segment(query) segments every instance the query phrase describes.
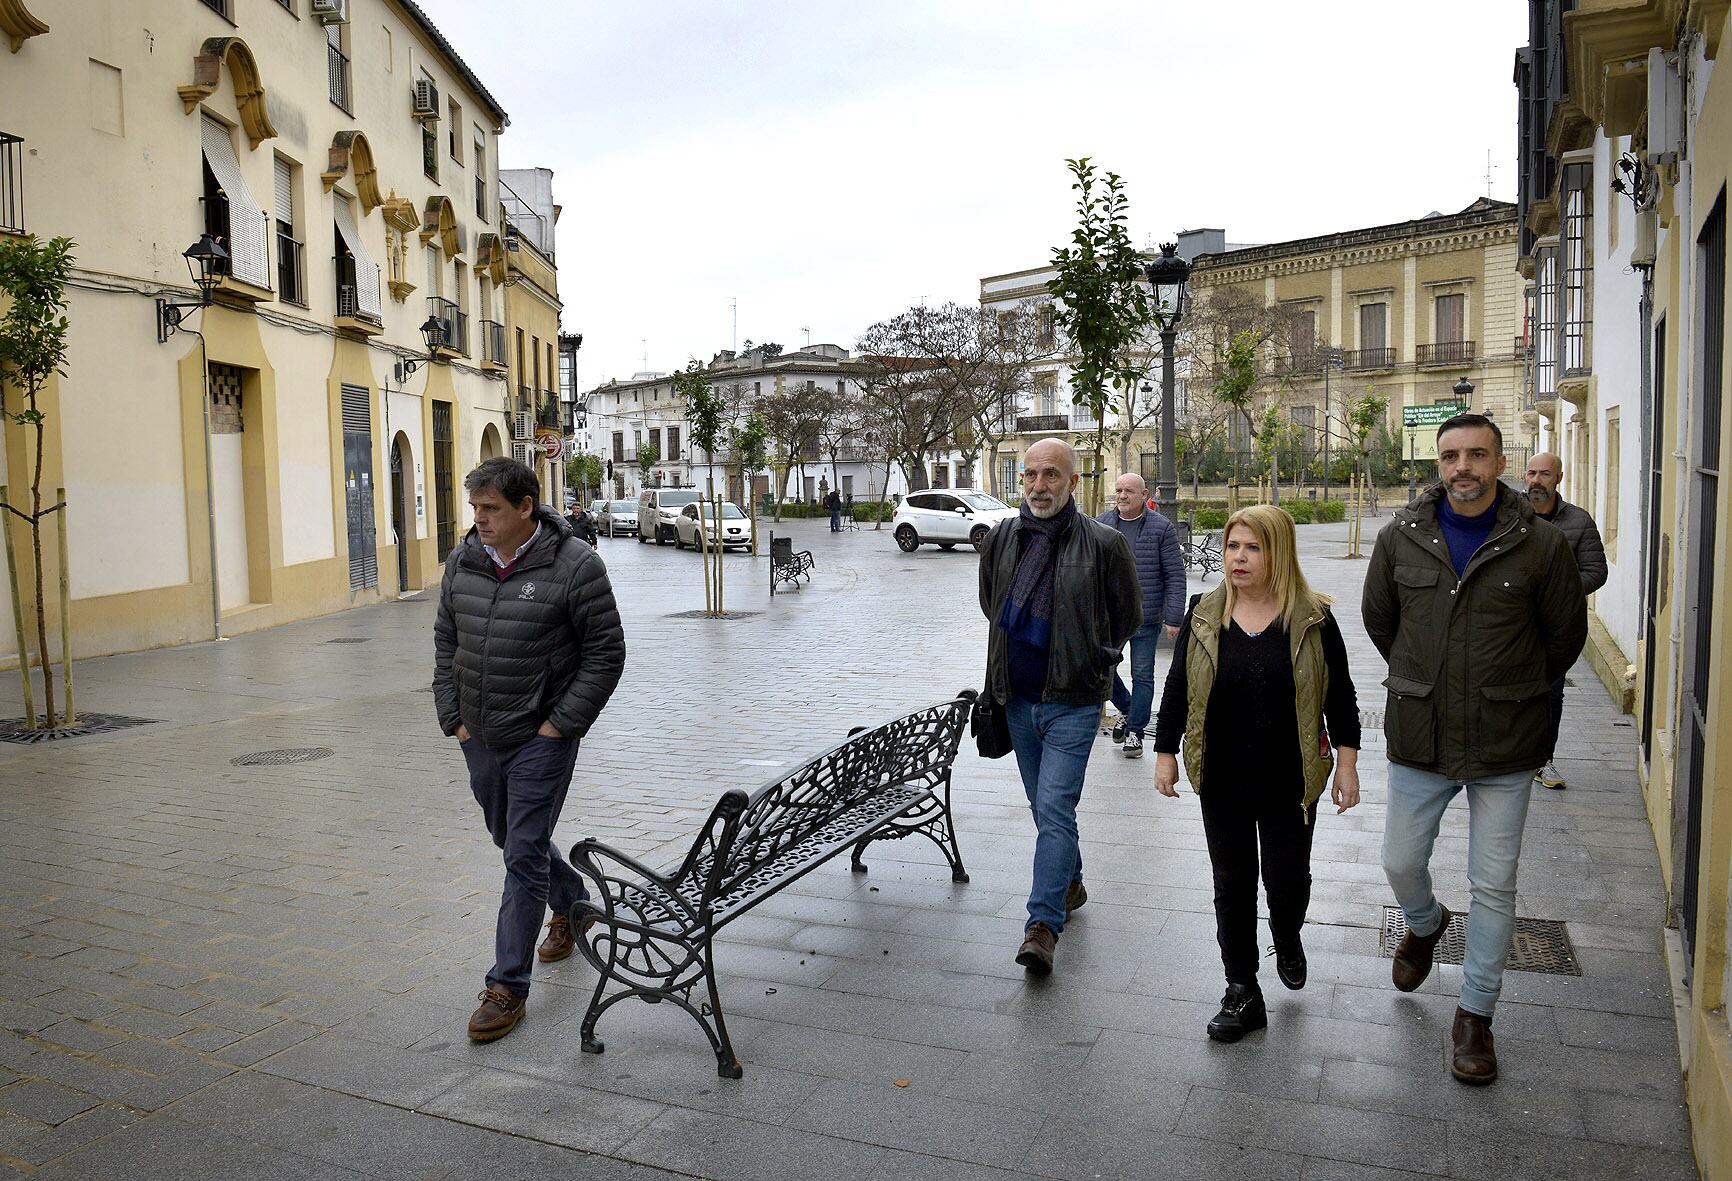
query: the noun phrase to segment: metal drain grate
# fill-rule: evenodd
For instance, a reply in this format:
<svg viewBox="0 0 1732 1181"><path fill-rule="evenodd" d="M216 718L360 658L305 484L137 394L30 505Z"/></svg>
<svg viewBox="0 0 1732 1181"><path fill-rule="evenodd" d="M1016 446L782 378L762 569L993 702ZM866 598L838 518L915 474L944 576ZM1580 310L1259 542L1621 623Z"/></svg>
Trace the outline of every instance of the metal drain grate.
<svg viewBox="0 0 1732 1181"><path fill-rule="evenodd" d="M79 715L73 725L41 729L28 729L26 719L19 718L0 720L0 741L24 744L36 744L120 730L142 725L155 724L157 720L117 715L91 713Z"/></svg>
<svg viewBox="0 0 1732 1181"><path fill-rule="evenodd" d="M231 765L240 766L274 766L310 762L332 756L334 752L331 748L321 747L291 748L253 752L230 759Z"/></svg>
<svg viewBox="0 0 1732 1181"><path fill-rule="evenodd" d="M330 639L324 642L330 644L360 644L370 642L370 637L340 637Z"/></svg>
<svg viewBox="0 0 1732 1181"><path fill-rule="evenodd" d="M1574 976L1581 976L1582 972L1564 923L1560 921L1518 917L1511 946L1505 962L1506 970ZM1460 965L1464 961L1467 915L1453 913L1448 929L1435 948L1436 962ZM1407 930L1404 914L1399 907L1385 906L1379 955L1391 959Z"/></svg>
<svg viewBox="0 0 1732 1181"><path fill-rule="evenodd" d="M674 613L667 617L674 619L712 619L717 617L703 610L690 611ZM747 611L725 610L719 618L729 620L756 617L764 613L757 611Z"/></svg>

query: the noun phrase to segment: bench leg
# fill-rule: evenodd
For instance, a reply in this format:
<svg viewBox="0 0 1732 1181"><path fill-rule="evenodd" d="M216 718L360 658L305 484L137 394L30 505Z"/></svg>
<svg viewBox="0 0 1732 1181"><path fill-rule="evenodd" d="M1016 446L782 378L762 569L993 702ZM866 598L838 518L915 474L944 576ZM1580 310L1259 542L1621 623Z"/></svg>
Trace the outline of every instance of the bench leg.
<svg viewBox="0 0 1732 1181"><path fill-rule="evenodd" d="M743 1068L734 1053L721 1006L714 968L711 946L706 939L704 959L710 1002L708 1008L714 1027L713 1031L706 1026L716 1053L718 1077L738 1080L743 1076Z"/></svg>

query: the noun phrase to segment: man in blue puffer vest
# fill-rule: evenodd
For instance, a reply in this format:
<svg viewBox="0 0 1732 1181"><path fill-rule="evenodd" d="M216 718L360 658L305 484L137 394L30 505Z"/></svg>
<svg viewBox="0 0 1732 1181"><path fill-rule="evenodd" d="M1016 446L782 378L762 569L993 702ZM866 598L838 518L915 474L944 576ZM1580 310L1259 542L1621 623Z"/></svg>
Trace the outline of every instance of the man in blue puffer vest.
<svg viewBox="0 0 1732 1181"><path fill-rule="evenodd" d="M1143 752L1143 736L1150 719L1154 695L1154 664L1162 629L1171 641L1184 621L1186 602L1186 576L1177 531L1168 519L1146 506L1149 494L1144 479L1133 472L1118 477L1114 492L1116 507L1103 513L1097 520L1123 533L1132 550L1141 592L1144 622L1130 640L1131 687L1115 672L1111 703L1120 715L1111 736L1126 757L1140 757Z"/></svg>

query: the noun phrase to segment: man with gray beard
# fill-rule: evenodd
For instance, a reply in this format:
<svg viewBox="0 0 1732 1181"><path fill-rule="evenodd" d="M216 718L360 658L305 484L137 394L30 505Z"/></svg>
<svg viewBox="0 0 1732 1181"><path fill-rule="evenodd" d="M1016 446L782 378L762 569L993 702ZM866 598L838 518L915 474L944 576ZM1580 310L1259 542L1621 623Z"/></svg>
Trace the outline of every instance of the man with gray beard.
<svg viewBox="0 0 1732 1181"><path fill-rule="evenodd" d="M1073 495L1078 483L1075 451L1061 440L1047 439L1030 446L1023 463L1023 496L1019 516L996 525L983 547L980 562L979 604L990 623L986 692L1004 707L1019 770L1037 829L1028 919L1015 960L1033 974L1044 976L1052 971L1057 939L1071 913L1086 902L1076 816L1088 759L1122 648L1143 623L1141 596L1132 552L1123 535L1077 511Z"/></svg>

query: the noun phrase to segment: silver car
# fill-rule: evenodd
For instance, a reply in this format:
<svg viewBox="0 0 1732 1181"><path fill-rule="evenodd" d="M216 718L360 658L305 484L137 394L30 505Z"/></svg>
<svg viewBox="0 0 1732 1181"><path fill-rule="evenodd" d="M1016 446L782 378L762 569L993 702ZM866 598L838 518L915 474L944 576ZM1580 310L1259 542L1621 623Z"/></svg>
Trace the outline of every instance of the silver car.
<svg viewBox="0 0 1732 1181"><path fill-rule="evenodd" d="M633 500L594 501L591 506L592 513L595 517L598 534L611 537L620 535L633 536L638 534L637 515L637 502Z"/></svg>

